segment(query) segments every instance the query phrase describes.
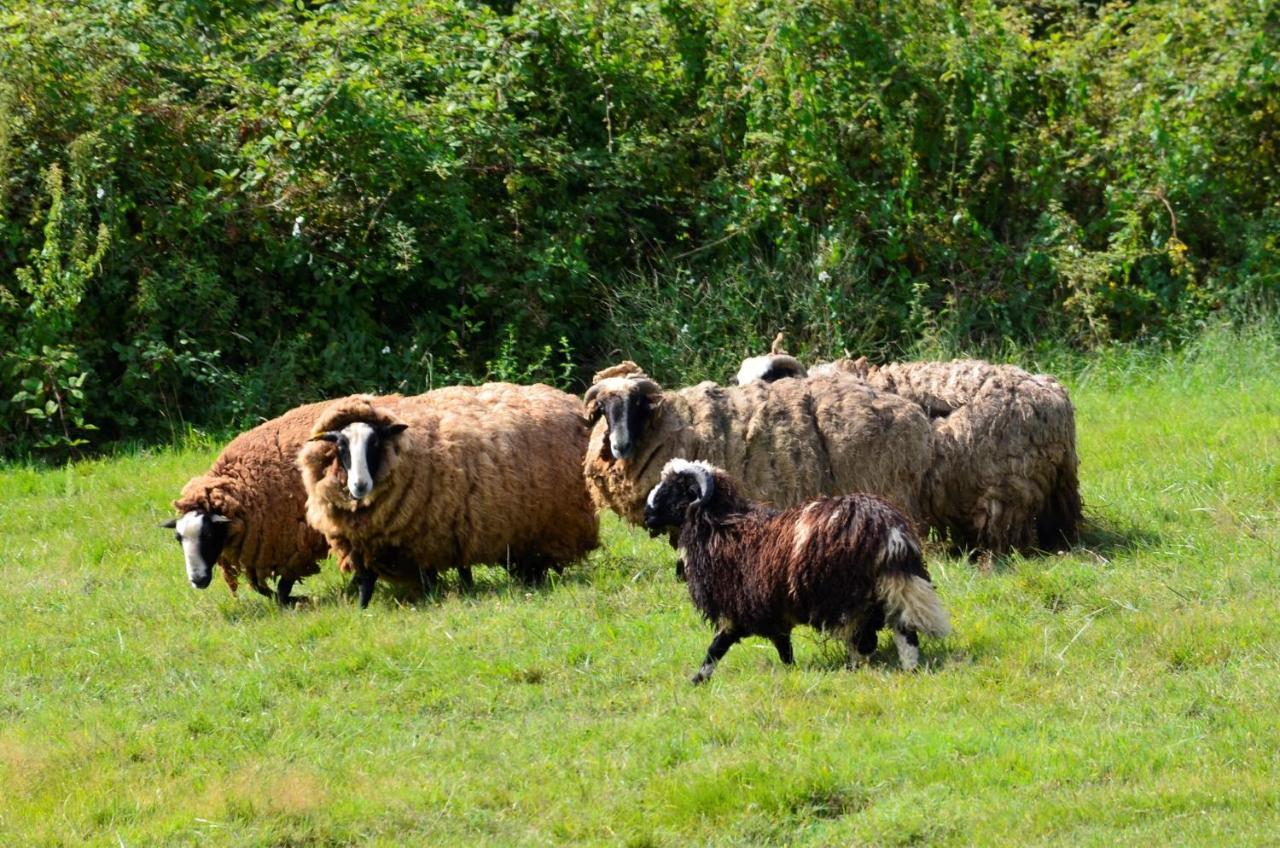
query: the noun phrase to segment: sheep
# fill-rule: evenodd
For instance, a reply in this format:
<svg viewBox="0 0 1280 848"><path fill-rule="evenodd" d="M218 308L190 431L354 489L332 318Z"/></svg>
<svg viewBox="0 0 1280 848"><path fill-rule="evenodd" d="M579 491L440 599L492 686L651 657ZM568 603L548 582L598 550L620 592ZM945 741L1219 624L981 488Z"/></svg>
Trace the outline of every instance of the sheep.
<svg viewBox="0 0 1280 848"><path fill-rule="evenodd" d="M184 551L188 580L193 588L204 589L209 585L215 565L220 565L228 587L234 593L242 573L255 591L285 606L298 600L290 594L296 582L319 571L319 563L329 552L324 537L306 524L304 488L293 459L311 434L313 422L328 404L317 403L302 406L237 436L221 453L207 472L190 480L172 505L179 515L161 526L171 529ZM267 582L274 577L277 582L273 592Z"/></svg>
<svg viewBox="0 0 1280 848"><path fill-rule="evenodd" d="M810 373L815 379L838 372L854 375L876 389L897 394L919 405L932 420L932 455L921 493L921 506L930 524L944 530L962 547L999 554L1012 550L1052 550L1077 540L1082 515L1074 410L1065 388L1050 375L1033 375L1013 365L999 365L977 360L894 363L876 367L863 358L815 366Z"/></svg>
<svg viewBox="0 0 1280 848"><path fill-rule="evenodd" d="M950 632L948 617L934 592L911 521L884 499L863 493L819 499L780 511L759 506L742 496L728 473L705 462L675 458L665 464L659 481L647 497L644 522L652 534L676 529L692 603L718 630L692 683L706 682L729 647L746 636L764 636L772 641L784 665L794 663L790 634L797 623L839 636L847 643L849 669L866 662L877 646L877 631L890 625L903 670L915 670L919 660L918 631L940 639Z"/></svg>
<svg viewBox="0 0 1280 848"><path fill-rule="evenodd" d="M807 374L805 367L794 357L786 353L782 348L784 334L779 332L772 343L770 354L752 357L744 359L736 376L736 384L742 386L754 381L771 382L786 378L804 378Z"/></svg>
<svg viewBox="0 0 1280 848"><path fill-rule="evenodd" d="M534 581L598 546L598 517L580 474L589 431L577 398L543 385L527 386L493 383L478 387L450 387L389 403L383 398L362 395L331 406L314 422L315 436L297 454L306 494L306 518L353 570L361 608L368 606L378 576L403 583L433 582L436 574L453 567L464 569L473 564L505 564L516 577Z"/></svg>
<svg viewBox="0 0 1280 848"><path fill-rule="evenodd" d="M916 405L841 374L724 388L709 382L677 391L665 391L631 361L598 372L584 399L588 416L595 422L583 470L595 502L637 525L642 523L646 495L657 482L664 462L677 456L710 461L734 473L749 496L785 507L817 496L868 490L885 497L912 516L919 516L918 496L930 449L930 423Z"/></svg>

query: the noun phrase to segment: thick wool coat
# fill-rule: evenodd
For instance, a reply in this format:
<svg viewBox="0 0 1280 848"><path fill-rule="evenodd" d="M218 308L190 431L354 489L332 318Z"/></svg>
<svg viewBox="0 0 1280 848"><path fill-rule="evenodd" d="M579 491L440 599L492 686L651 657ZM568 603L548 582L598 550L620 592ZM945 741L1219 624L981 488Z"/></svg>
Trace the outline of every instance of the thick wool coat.
<svg viewBox="0 0 1280 848"><path fill-rule="evenodd" d="M543 385L523 386L493 382L479 387L450 387L407 398L356 397L330 406L314 425L317 431L338 430L353 422L409 425L402 434L384 442L385 453L371 495L357 503L349 497L333 444L311 441L297 455L307 495L306 514L311 525L324 534L338 555L384 578L414 583L427 574L475 564L499 564L527 574L575 561L598 545L598 519L580 472L589 435L581 403L575 397Z"/></svg>

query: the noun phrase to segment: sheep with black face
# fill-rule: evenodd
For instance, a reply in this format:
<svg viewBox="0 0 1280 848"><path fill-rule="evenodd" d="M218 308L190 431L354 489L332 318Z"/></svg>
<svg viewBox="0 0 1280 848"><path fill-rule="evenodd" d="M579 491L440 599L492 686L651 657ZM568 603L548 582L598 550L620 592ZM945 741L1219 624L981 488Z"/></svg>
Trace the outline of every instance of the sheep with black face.
<svg viewBox="0 0 1280 848"><path fill-rule="evenodd" d="M790 633L800 623L837 635L847 643L849 668L864 663L875 650L878 630L887 625L891 628L902 668L913 670L919 661L918 632L940 638L949 632L949 620L935 593L923 561L920 544L909 519L882 498L863 494L826 498L783 510L757 506L742 496L727 473L706 463L674 459L664 466L660 480L647 499L644 522L653 534L675 530L692 602L718 629L693 683L706 681L729 648L745 636L763 636L772 640L784 665L794 663Z"/></svg>
<svg viewBox="0 0 1280 848"><path fill-rule="evenodd" d="M356 397L332 406L315 423L316 436L297 454L307 496L307 521L323 533L337 555L354 571L361 607L368 606L377 578L429 586L440 572L457 567L466 583L473 564L503 564L517 577L532 581L583 556L598 544L598 519L580 474L588 433L581 405L575 397L548 387L495 383L477 387L450 387L407 398Z"/></svg>
<svg viewBox="0 0 1280 848"><path fill-rule="evenodd" d="M328 404L318 403L300 407L238 436L220 454L208 472L190 480L173 506L179 515L161 526L172 530L183 550L188 581L193 588L204 589L210 584L215 567L220 567L231 591L236 591L240 574L245 576L254 590L283 604L293 603L292 589L300 579L319 572L319 563L329 552L323 536L306 525L305 496L301 478L294 464L294 456L311 434L311 425Z"/></svg>
<svg viewBox="0 0 1280 848"><path fill-rule="evenodd" d="M595 422L583 470L593 499L636 525L642 523L646 496L657 482L664 463L675 457L706 460L730 471L749 496L781 506L794 505L816 496L868 490L887 498L915 517L918 495L929 452L930 425L919 407L894 395L878 392L862 381L837 374L823 378L723 387L709 382L676 391L666 391L630 361L599 372L584 399L588 416Z"/></svg>

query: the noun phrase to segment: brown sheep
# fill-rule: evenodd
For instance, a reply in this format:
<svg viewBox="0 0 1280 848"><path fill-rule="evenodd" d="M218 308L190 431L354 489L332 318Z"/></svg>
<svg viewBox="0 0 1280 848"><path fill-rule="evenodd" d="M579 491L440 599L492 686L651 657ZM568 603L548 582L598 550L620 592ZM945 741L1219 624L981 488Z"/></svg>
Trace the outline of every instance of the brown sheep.
<svg viewBox="0 0 1280 848"><path fill-rule="evenodd" d="M820 495L867 491L886 497L913 516L919 516L918 495L930 448L930 424L917 405L842 375L724 387L709 382L676 391L665 391L631 361L599 372L585 399L588 415L595 421L584 469L593 499L636 525L642 522L645 497L659 479L663 465L674 457L700 458L729 470L751 498L787 507Z"/></svg>
<svg viewBox="0 0 1280 848"><path fill-rule="evenodd" d="M297 455L307 495L307 519L355 571L361 606L367 606L377 577L408 583L430 582L444 570L479 564L505 564L518 578L535 579L585 555L598 545L598 519L580 474L589 431L580 404L575 397L548 387L495 383L477 387L450 387L389 403L375 396L356 397L330 407L314 423L316 435Z"/></svg>
<svg viewBox="0 0 1280 848"><path fill-rule="evenodd" d="M883 499L862 493L821 499L781 511L757 506L741 496L729 475L705 462L669 461L646 503L645 524L653 533L676 531L692 602L718 630L693 683L708 680L719 660L736 641L748 636L765 636L773 642L784 665L793 663L790 633L795 625L804 624L839 635L847 642L849 668L866 661L876 647L877 633L886 623L892 628L902 668L915 669L919 656L918 630L939 638L950 632L947 615L936 597L922 558L920 543L908 518Z"/></svg>
<svg viewBox="0 0 1280 848"><path fill-rule="evenodd" d="M862 358L816 366L810 373L816 377L836 371L859 377L876 389L897 394L919 405L930 416L933 430L932 456L921 494L921 506L930 524L946 530L959 545L999 554L1010 550L1053 549L1076 541L1083 511L1079 492L1074 409L1065 388L1050 375L1033 375L1018 367L975 360L895 363L875 367Z"/></svg>
<svg viewBox="0 0 1280 848"><path fill-rule="evenodd" d="M300 407L237 436L220 454L208 472L190 480L172 506L180 515L162 526L175 530L175 536L184 549L189 581L194 588L207 588L215 565L220 565L227 584L234 594L242 573L256 592L285 604L292 603L291 589L298 580L319 572L319 563L329 552L324 537L307 525L305 511L306 495L294 459L312 433L312 424L328 404L316 403ZM268 585L270 578L278 580L274 593Z"/></svg>

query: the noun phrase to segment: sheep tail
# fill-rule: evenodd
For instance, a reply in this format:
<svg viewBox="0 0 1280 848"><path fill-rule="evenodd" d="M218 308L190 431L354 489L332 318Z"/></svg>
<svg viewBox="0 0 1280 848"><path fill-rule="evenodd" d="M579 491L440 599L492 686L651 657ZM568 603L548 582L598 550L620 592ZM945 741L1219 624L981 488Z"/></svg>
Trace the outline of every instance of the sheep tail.
<svg viewBox="0 0 1280 848"><path fill-rule="evenodd" d="M880 575L876 582L877 596L884 605L887 620L905 628L913 629L935 638L945 637L950 631L949 616L941 604L929 580L919 575L898 571L891 571Z"/></svg>

